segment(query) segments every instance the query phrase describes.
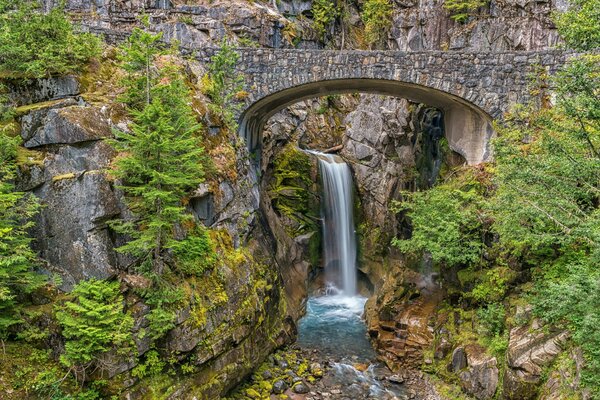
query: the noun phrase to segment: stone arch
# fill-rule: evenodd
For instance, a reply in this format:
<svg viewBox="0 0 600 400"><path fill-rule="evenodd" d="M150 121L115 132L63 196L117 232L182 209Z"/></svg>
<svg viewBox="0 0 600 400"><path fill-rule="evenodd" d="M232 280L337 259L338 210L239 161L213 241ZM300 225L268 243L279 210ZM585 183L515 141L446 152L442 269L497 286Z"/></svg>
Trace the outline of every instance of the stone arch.
<svg viewBox="0 0 600 400"><path fill-rule="evenodd" d="M469 164L476 164L490 159L489 141L493 135L492 118L485 112L475 105L466 100L446 92L421 85L394 80L367 78L350 78L348 79L330 79L306 83L276 91L256 100L247 107L240 116L239 133L245 139L250 153L260 158L263 128L270 117L282 109L297 102L310 98L334 94L354 93L358 92L400 97L439 108L443 111L446 135L450 148L463 156Z"/></svg>

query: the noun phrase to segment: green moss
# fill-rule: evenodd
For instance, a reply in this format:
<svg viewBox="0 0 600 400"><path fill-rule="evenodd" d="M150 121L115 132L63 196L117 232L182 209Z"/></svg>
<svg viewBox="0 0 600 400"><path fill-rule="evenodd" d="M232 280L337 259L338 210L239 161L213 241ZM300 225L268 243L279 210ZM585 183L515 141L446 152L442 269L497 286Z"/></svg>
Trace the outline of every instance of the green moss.
<svg viewBox="0 0 600 400"><path fill-rule="evenodd" d="M44 162L45 154L42 152L28 149L24 147L18 147L17 152L16 162L19 167L26 167L35 165L39 166L43 166Z"/></svg>
<svg viewBox="0 0 600 400"><path fill-rule="evenodd" d="M275 157L274 164L273 181L269 190L269 194L275 209L281 214L295 221L297 225L294 230L288 233L292 236L318 231L318 210L313 193L313 183L311 179L313 165L309 155L301 151L294 145L290 143Z"/></svg>

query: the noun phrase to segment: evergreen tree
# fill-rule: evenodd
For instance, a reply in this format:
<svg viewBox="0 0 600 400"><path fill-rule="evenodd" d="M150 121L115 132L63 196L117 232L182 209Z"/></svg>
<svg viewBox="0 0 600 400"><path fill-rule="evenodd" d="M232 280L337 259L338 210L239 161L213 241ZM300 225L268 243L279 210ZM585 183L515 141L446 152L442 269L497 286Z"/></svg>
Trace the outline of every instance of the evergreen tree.
<svg viewBox="0 0 600 400"><path fill-rule="evenodd" d="M199 126L189 105L190 100L187 89L181 80L173 77L171 81L152 87L153 98L143 110L133 112L134 122L131 128L131 133L117 132L116 148L123 154L115 160L114 175L122 181L121 187L128 196L128 203L136 217L134 221L119 222L116 226L120 231L129 235L133 239L118 250L136 257L143 272L161 275L165 267L165 250L174 246L178 241L175 236L175 227L192 218L185 210L182 200L187 193L203 181L204 171L204 153L198 134Z"/></svg>
<svg viewBox="0 0 600 400"><path fill-rule="evenodd" d="M102 354L112 349L116 349L119 354L126 354L131 351L132 343L131 330L133 326L133 318L124 312L124 301L119 289L119 283L100 280L91 279L77 283L71 294L74 301L68 301L57 309L56 317L62 328L62 334L66 338L65 353L61 355L61 363L72 370L76 375L85 379L86 370L90 367L97 364ZM102 365L103 368L110 368L112 365Z"/></svg>
<svg viewBox="0 0 600 400"><path fill-rule="evenodd" d="M30 247L31 239L27 232L32 226L31 218L37 213L39 206L34 196L15 191L13 181L16 170L15 160L20 137L9 137L0 131L0 339L6 338L8 327L20 321L19 313L21 301L17 301L17 296L28 293L44 284L45 278L34 271L37 261L37 257Z"/></svg>

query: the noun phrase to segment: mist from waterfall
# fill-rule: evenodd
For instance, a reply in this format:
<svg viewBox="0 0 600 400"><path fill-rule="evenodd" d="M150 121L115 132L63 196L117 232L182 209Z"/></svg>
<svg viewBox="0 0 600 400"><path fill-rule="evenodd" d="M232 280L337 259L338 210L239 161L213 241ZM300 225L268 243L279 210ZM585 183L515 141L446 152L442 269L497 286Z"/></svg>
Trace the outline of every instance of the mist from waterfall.
<svg viewBox="0 0 600 400"><path fill-rule="evenodd" d="M310 152L318 157L323 189L322 205L324 262L326 277L346 296L353 296L357 294L357 249L353 211L353 183L351 171L347 164L337 155L327 154L316 152Z"/></svg>

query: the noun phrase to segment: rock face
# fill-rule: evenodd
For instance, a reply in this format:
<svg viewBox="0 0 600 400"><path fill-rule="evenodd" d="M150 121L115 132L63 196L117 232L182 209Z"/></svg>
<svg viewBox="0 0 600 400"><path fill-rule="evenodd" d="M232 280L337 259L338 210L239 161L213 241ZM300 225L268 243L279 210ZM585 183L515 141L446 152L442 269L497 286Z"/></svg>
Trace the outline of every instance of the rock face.
<svg viewBox="0 0 600 400"><path fill-rule="evenodd" d="M461 387L468 393L480 400L489 399L493 398L497 388L499 379L498 372L497 363L497 359L486 354L484 349L480 346L472 344L466 346L464 350L467 358L467 369L460 373Z"/></svg>
<svg viewBox="0 0 600 400"><path fill-rule="evenodd" d="M488 6L478 10L479 16L470 17L468 22L463 24L453 21L439 3L422 0L411 0L401 2L403 6L398 8L394 14L393 27L388 37L388 47L402 50L415 51L438 49L465 49L477 51L533 50L553 47L561 42L550 17L552 10L563 8L566 2L560 0L553 0L538 2L519 0L492 0Z"/></svg>
<svg viewBox="0 0 600 400"><path fill-rule="evenodd" d="M536 398L540 385L544 368L552 363L558 354L563 350L562 346L566 343L569 335L567 331L561 330L554 330L549 333L544 332L536 321L531 325L526 325L511 329L507 357L507 368L504 375L504 394L509 399L532 399Z"/></svg>

